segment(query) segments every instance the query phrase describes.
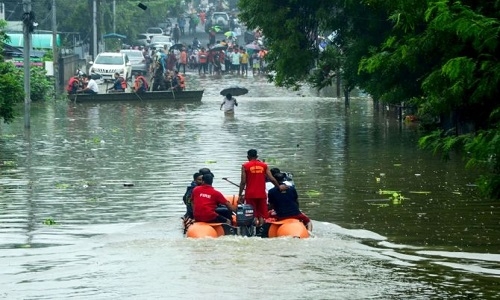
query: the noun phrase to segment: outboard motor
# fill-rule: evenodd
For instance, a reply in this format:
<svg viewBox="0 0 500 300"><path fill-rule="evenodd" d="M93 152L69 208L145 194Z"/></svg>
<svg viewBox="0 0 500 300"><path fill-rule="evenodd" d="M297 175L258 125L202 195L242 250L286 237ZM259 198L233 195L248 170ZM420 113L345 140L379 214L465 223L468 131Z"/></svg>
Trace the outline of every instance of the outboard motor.
<svg viewBox="0 0 500 300"><path fill-rule="evenodd" d="M237 208L236 216L236 220L237 226L239 230L239 234L243 236L253 236L254 234L254 210L252 206L247 204L239 204Z"/></svg>

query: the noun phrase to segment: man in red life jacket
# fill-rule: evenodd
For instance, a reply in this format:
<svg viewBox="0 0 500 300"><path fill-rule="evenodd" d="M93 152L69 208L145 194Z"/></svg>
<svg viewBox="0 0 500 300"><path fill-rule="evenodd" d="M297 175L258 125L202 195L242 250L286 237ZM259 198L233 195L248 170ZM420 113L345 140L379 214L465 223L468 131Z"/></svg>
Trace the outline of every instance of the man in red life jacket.
<svg viewBox="0 0 500 300"><path fill-rule="evenodd" d="M236 212L238 206L235 206L229 201L218 191L212 187L213 179L213 174L204 174L202 178L203 183L199 186L196 186L192 191L192 203L194 219L198 222L221 223L231 224L231 220L215 211L219 205L224 205L231 211Z"/></svg>
<svg viewBox="0 0 500 300"><path fill-rule="evenodd" d="M66 89L69 95L70 94L76 94L78 89L79 89L79 80L78 76L74 76L69 79L68 84Z"/></svg>
<svg viewBox="0 0 500 300"><path fill-rule="evenodd" d="M185 88L185 83L184 76L177 71L175 71L175 74L172 80L172 89L179 92L184 90Z"/></svg>
<svg viewBox="0 0 500 300"><path fill-rule="evenodd" d="M127 87L127 83L126 81L123 77L122 78L118 72L114 74L114 76L115 80L112 87L107 90L109 92L113 92L111 93L118 92L125 92L125 91Z"/></svg>
<svg viewBox="0 0 500 300"><path fill-rule="evenodd" d="M241 170L241 178L239 192L239 199L242 199L243 190L245 190L245 203L253 206L254 210L254 216L256 219L256 226L262 226L265 220L268 216L267 196L266 189L266 177L272 182L274 186L279 188L279 190L287 190L287 185L280 185L276 179L272 175L266 163L258 160L257 150L251 148L247 153L248 162L243 164ZM243 200L239 200L240 203Z"/></svg>
<svg viewBox="0 0 500 300"><path fill-rule="evenodd" d="M207 53L205 48L201 48L200 52L198 53L199 67L199 75L201 75L201 72L203 68L204 75L206 75L208 70L208 53Z"/></svg>
<svg viewBox="0 0 500 300"><path fill-rule="evenodd" d="M139 71L135 79L134 86L134 91L137 93L144 93L149 90L149 86L147 81L145 77L141 74L143 73Z"/></svg>

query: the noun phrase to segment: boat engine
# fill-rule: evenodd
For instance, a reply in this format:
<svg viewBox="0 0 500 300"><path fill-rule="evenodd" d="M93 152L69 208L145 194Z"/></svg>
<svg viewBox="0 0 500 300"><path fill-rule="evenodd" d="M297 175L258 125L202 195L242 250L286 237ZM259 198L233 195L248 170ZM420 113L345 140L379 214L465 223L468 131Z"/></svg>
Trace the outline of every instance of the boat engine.
<svg viewBox="0 0 500 300"><path fill-rule="evenodd" d="M245 236L253 236L254 234L254 210L252 206L247 204L241 204L237 206L236 219L236 224L239 230L239 234Z"/></svg>

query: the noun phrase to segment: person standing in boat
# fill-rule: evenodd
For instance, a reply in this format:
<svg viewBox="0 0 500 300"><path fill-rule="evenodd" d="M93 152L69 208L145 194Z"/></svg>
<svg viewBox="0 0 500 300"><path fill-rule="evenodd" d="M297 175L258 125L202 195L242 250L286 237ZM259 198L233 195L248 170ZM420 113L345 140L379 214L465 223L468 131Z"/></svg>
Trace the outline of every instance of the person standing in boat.
<svg viewBox="0 0 500 300"><path fill-rule="evenodd" d="M222 110L224 107L224 113L227 114L234 114L234 107L237 106L238 106L237 100L234 98L233 98L231 93L227 93L222 102L220 106L220 110Z"/></svg>
<svg viewBox="0 0 500 300"><path fill-rule="evenodd" d="M312 231L312 224L309 218L303 213L299 210L298 194L294 186L289 186L286 190L282 191L279 188L275 187L269 190L268 195L269 207L275 211L277 220L290 219L288 218L296 219L302 222L306 227L310 231ZM286 184L287 179L287 175L283 173L279 172L274 174L274 178L281 184Z"/></svg>
<svg viewBox="0 0 500 300"><path fill-rule="evenodd" d="M264 223L264 219L268 217L267 195L266 190L266 177L280 190L284 190L288 188L286 185L280 185L277 180L273 177L267 164L259 160L258 159L257 150L253 149L247 150L247 156L248 162L242 164L241 171L241 178L239 192L239 201L241 204L243 192L245 189L245 195L244 199L246 204L252 205L254 209L254 216L256 219L256 226L262 226Z"/></svg>
<svg viewBox="0 0 500 300"><path fill-rule="evenodd" d="M194 218L196 222L219 223L225 223L231 225L232 220L218 213L216 209L220 205L224 205L231 211L236 212L238 206L235 206L223 196L223 194L212 187L213 179L213 174L204 174L202 178L203 183L199 186L195 187L192 192L192 202Z"/></svg>

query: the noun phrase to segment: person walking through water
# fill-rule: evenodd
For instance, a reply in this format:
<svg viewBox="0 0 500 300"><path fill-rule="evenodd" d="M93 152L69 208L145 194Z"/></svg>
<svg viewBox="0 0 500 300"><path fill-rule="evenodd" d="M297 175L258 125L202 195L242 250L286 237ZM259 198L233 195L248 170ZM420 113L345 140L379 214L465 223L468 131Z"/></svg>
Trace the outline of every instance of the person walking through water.
<svg viewBox="0 0 500 300"><path fill-rule="evenodd" d="M239 203L242 203L242 198L243 192L245 189L245 198L244 196L245 203L251 205L254 209L254 216L256 220L255 224L258 227L264 225L264 219L268 217L267 195L266 190L266 176L281 192L289 188L283 184L281 186L271 173L267 164L259 160L258 159L257 150L253 149L247 150L247 156L248 162L242 164L241 171L241 178L239 192Z"/></svg>
<svg viewBox="0 0 500 300"><path fill-rule="evenodd" d="M221 104L220 109L221 111L224 107L224 113L227 114L231 115L234 114L234 107L237 106L238 106L238 104L236 99L232 97L232 94L228 93L227 93L223 100Z"/></svg>

